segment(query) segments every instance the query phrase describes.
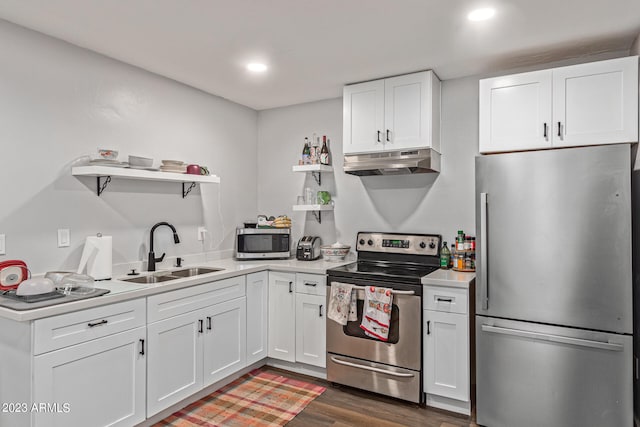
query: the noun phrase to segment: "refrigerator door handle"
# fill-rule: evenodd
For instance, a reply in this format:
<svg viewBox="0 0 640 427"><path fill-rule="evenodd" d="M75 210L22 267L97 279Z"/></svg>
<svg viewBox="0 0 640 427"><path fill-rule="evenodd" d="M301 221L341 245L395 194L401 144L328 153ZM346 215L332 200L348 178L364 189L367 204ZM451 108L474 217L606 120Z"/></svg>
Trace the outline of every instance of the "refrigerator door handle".
<svg viewBox="0 0 640 427"><path fill-rule="evenodd" d="M481 327L482 331L508 335L526 338L529 338L541 341L546 341L599 349L613 351L624 351L624 346L620 344L582 339L578 338L562 336L508 328L499 327L488 325L482 325Z"/></svg>
<svg viewBox="0 0 640 427"><path fill-rule="evenodd" d="M480 249L481 257L479 282L480 292L480 297L483 310L488 310L489 295L488 282L488 274L487 270L488 262L487 239L488 241L487 228L487 205L488 193L480 193L480 233L481 237L480 244Z"/></svg>

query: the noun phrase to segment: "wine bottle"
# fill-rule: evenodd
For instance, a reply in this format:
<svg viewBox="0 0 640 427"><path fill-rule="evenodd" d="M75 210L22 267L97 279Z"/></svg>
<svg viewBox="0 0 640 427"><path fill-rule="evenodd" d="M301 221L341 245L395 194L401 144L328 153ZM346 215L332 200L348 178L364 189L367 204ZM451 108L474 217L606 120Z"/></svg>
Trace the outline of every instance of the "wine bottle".
<svg viewBox="0 0 640 427"><path fill-rule="evenodd" d="M302 157L303 163L304 164L306 165L311 163L310 156L310 151L309 142L307 137L305 137L305 141L302 153Z"/></svg>
<svg viewBox="0 0 640 427"><path fill-rule="evenodd" d="M327 146L327 142L326 135L323 135L323 143L322 147L320 151L320 163L324 165L329 165L329 151Z"/></svg>

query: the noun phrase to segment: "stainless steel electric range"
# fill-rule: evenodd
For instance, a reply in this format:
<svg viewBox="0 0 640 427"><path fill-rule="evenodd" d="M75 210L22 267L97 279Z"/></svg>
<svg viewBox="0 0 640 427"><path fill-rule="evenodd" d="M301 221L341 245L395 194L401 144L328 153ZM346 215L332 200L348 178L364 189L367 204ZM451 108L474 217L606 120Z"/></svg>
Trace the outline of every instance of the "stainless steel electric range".
<svg viewBox="0 0 640 427"><path fill-rule="evenodd" d="M336 282L356 285L358 319L344 326L332 320L327 320L327 381L355 387L418 403L422 403L422 291L421 278L439 268L440 235L360 232L357 237L357 262L328 270L328 286ZM367 336L360 327L364 302L364 290L366 286L392 288L393 299L388 341L384 342ZM327 306L331 295L330 289L327 293Z"/></svg>

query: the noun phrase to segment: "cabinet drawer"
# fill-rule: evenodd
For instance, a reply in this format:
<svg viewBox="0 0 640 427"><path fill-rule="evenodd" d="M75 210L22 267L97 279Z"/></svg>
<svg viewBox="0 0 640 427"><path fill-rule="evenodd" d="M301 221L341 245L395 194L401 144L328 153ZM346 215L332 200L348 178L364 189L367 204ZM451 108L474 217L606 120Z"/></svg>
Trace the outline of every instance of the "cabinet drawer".
<svg viewBox="0 0 640 427"><path fill-rule="evenodd" d="M437 287L426 286L425 289L423 307L425 309L437 311L466 314L468 311L468 291L464 289Z"/></svg>
<svg viewBox="0 0 640 427"><path fill-rule="evenodd" d="M211 305L231 300L245 295L246 289L246 275L231 278L208 283L152 296L147 298L148 323L150 323L182 314Z"/></svg>
<svg viewBox="0 0 640 427"><path fill-rule="evenodd" d="M34 321L34 355L62 348L138 327L145 326L146 322L145 309L145 298L69 313Z"/></svg>
<svg viewBox="0 0 640 427"><path fill-rule="evenodd" d="M314 295L326 296L326 276L317 274L296 273L296 281L295 285L296 293L300 293Z"/></svg>

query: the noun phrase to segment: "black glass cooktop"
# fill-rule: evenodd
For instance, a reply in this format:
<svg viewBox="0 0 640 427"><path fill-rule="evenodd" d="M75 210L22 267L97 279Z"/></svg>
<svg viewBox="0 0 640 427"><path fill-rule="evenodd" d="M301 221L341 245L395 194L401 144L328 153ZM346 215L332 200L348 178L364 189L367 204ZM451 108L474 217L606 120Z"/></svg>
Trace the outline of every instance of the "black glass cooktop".
<svg viewBox="0 0 640 427"><path fill-rule="evenodd" d="M357 278L375 280L393 281L403 283L420 284L422 276L425 276L438 269L438 267L424 264L402 263L396 263L368 261L360 261L330 269L326 272L330 275L351 278Z"/></svg>

